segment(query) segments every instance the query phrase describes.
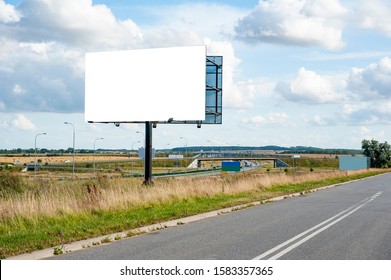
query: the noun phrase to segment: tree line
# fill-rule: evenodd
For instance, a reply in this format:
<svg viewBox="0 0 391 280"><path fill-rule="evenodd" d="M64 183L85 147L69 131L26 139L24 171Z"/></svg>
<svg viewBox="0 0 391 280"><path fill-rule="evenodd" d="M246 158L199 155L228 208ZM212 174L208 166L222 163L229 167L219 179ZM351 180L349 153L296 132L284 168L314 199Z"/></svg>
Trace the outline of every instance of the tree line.
<svg viewBox="0 0 391 280"><path fill-rule="evenodd" d="M364 140L366 139L362 140L362 146L363 154L371 159L371 167L376 168L386 168L391 167L391 148L389 144L385 141L384 143L380 143L379 141L373 139L371 140Z"/></svg>

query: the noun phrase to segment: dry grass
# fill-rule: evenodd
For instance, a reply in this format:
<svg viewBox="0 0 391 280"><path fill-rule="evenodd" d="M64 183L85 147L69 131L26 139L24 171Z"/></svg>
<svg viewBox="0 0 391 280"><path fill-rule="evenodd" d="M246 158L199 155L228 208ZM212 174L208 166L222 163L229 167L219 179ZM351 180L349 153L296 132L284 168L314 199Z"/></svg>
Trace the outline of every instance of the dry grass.
<svg viewBox="0 0 391 280"><path fill-rule="evenodd" d="M256 173L244 173L225 176L205 177L184 177L156 179L154 186L146 187L141 185L142 179L130 178L114 178L100 177L94 180L83 181L79 180L62 182L49 180L36 180L23 178L26 187L25 191L8 195L0 198L0 221L16 217L25 217L30 218L46 216L53 216L64 214L74 214L99 210L107 210L128 209L134 207L171 202L188 198L205 197L221 194L236 194L257 191L267 192L268 188L272 186L307 182L345 176L347 172L335 171L326 172L312 172L301 174L269 173L265 174Z"/></svg>

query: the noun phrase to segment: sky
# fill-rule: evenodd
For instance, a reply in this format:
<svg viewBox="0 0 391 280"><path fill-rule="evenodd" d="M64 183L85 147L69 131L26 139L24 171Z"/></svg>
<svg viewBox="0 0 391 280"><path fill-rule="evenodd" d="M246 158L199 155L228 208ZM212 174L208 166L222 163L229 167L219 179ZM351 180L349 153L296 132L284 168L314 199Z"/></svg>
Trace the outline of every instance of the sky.
<svg viewBox="0 0 391 280"><path fill-rule="evenodd" d="M375 139L382 142L391 140L391 8L391 2L386 0L277 0L213 1L183 0L166 1L148 0L96 0L0 0L0 149L32 148L65 149L72 147L73 127L63 122L71 122L75 128L75 149L92 149L95 142L97 149L129 149L142 147L144 138L144 124L138 124L89 124L84 121L84 58L86 52L127 50L149 48L206 45L208 55L222 55L224 59L223 74L223 125L203 125L201 129L193 125L159 125L153 129L153 146L158 149L186 146L259 146L270 145L360 149L362 139Z"/></svg>

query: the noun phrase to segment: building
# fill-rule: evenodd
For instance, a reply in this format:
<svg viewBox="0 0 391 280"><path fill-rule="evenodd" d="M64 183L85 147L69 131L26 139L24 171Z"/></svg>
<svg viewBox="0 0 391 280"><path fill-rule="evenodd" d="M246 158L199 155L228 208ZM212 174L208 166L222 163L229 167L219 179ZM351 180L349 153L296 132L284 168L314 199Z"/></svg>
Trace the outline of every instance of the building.
<svg viewBox="0 0 391 280"><path fill-rule="evenodd" d="M370 166L370 159L369 157L359 156L339 156L339 170L353 170L368 169Z"/></svg>

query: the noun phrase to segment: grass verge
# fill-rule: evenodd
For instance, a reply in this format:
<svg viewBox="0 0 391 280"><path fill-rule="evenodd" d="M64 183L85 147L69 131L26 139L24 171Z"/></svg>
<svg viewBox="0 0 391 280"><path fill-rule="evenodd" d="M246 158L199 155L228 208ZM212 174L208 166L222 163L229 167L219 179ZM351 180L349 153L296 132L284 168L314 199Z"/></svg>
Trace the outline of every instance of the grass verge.
<svg viewBox="0 0 391 280"><path fill-rule="evenodd" d="M68 211L60 210L51 215L38 212L32 215L22 214L16 214L12 216L3 216L0 222L0 259L10 256L60 245L79 240L128 230L155 223L179 218L228 207L267 199L277 196L299 192L306 191L323 186L345 182L351 180L363 178L386 172L379 170L329 178L325 178L296 183L279 183L263 186L264 177L251 181L256 187L231 193L226 190L232 187L237 188L238 182L245 179L244 175L233 176L223 180L220 192L215 192L203 194L179 196L170 195L171 199L161 200L153 199L147 203L135 204L130 204L126 207L116 207L112 205L108 208L96 206L78 211ZM173 184L172 180L167 184Z"/></svg>

